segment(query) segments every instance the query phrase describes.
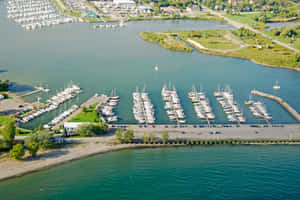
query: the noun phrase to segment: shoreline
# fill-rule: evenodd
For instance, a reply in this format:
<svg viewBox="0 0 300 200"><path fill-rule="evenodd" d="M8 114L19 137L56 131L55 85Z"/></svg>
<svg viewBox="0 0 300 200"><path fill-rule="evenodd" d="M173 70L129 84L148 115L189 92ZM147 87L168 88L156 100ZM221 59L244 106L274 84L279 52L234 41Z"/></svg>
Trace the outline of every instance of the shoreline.
<svg viewBox="0 0 300 200"><path fill-rule="evenodd" d="M278 143L273 141L264 143L259 142L241 143L230 143L214 144L210 143L198 144L197 143L191 144L182 143L178 144L173 143L168 143L164 144L158 143L149 144L141 143L123 144L111 145L100 143L79 144L77 147L69 147L60 149L56 149L45 153L53 153L64 150L68 149L72 150L67 154L62 156L62 158L57 157L51 158L44 158L44 153L37 156L42 158L26 158L21 161L17 161L9 159L0 161L0 182L1 182L23 176L29 174L45 170L61 165L93 156L106 153L113 152L130 149L149 148L154 148L177 147L197 146L228 145L291 145L300 145L300 142L296 142L288 141ZM81 149L86 146L89 147L89 151L85 152L86 153L77 154L79 149ZM4 168L10 165L14 165L13 169L9 168ZM96 146L98 148L90 148ZM32 163L36 161L38 163Z"/></svg>

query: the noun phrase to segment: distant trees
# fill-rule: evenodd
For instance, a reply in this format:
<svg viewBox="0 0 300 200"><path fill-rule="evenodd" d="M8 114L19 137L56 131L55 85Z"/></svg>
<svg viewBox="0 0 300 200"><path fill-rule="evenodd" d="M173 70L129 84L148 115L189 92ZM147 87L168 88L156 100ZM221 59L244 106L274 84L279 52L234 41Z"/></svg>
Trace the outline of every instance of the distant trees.
<svg viewBox="0 0 300 200"><path fill-rule="evenodd" d="M9 85L9 80L0 80L0 92L7 91L8 91Z"/></svg>
<svg viewBox="0 0 300 200"><path fill-rule="evenodd" d="M238 32L238 36L243 37L256 36L256 33L253 32L246 28L242 27L240 29L239 27L237 34Z"/></svg>

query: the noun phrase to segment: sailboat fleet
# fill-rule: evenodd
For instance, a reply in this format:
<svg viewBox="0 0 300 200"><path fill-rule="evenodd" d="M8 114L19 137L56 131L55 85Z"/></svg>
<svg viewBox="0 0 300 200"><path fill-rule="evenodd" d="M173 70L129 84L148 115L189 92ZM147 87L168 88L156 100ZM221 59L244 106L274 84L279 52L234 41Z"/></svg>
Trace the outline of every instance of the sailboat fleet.
<svg viewBox="0 0 300 200"><path fill-rule="evenodd" d="M238 105L234 98L234 96L229 86L227 86L224 91L219 88L215 93L214 91L214 95L219 103L220 103L223 109L223 110L227 116L227 118L229 122L233 122L244 123L246 120Z"/></svg>
<svg viewBox="0 0 300 200"><path fill-rule="evenodd" d="M59 105L73 98L77 95L82 92L81 88L78 86L74 84L72 84L70 85L62 91L57 93L56 95L47 100L47 102L46 106L28 114L22 117L20 121L23 123L26 123L34 119L47 112L53 111L53 110L57 109Z"/></svg>
<svg viewBox="0 0 300 200"><path fill-rule="evenodd" d="M154 108L153 104L152 104L150 99L148 93L145 92L145 89L141 92L138 91L138 88L135 93L134 91L132 94L133 100L133 110L134 118L141 124L145 123L148 124L153 124L155 123Z"/></svg>
<svg viewBox="0 0 300 200"><path fill-rule="evenodd" d="M57 124L62 121L74 112L80 107L76 105L73 105L71 108L63 112L59 115L51 120L48 125L49 126L45 126L48 127L55 126Z"/></svg>
<svg viewBox="0 0 300 200"><path fill-rule="evenodd" d="M95 30L96 29L98 28L102 29L106 29L113 28L111 29L116 28L121 28L126 26L122 20L119 24L115 23L105 23L97 24L93 26Z"/></svg>
<svg viewBox="0 0 300 200"><path fill-rule="evenodd" d="M78 85L72 83L62 91L59 92L46 101L46 105L40 108L24 114L18 118L21 123L26 123L36 118L45 113L57 109L59 105L73 98L83 91L81 89ZM133 101L133 110L134 118L141 124L155 124L155 112L154 107L149 97L149 94L145 92L145 87L140 93L137 87L137 91L132 93ZM170 84L169 87L165 84L162 88L161 93L162 98L165 103L164 108L168 116L169 120L179 124L186 123L186 118L175 86ZM214 92L217 102L221 105L223 110L226 115L228 121L232 123L245 123L246 120L237 102L235 101L234 96L229 86L224 89L220 89L220 87ZM188 96L193 105L195 113L200 120L205 120L209 123L215 119L215 116L211 107L210 102L202 88L199 92L194 85L188 95ZM120 100L119 96L115 95L117 90L113 89L106 102L98 108L100 112L100 116L108 123L117 123L118 118L114 111ZM247 106L254 117L264 119L267 121L272 120L272 116L268 112L265 105L262 101L256 101L252 100L250 95L249 100L245 101L245 105ZM58 115L58 116L52 119L47 125L49 127L56 125L78 109L78 106L74 105L72 107Z"/></svg>
<svg viewBox="0 0 300 200"><path fill-rule="evenodd" d="M180 102L180 99L174 85L172 89L171 88L170 90L171 86L169 88L165 85L164 85L161 92L162 97L165 102L165 104L164 108L166 111L168 116L171 121L175 121L178 123L184 123L186 122L185 118L186 118Z"/></svg>
<svg viewBox="0 0 300 200"><path fill-rule="evenodd" d="M188 95L194 106L194 109L198 117L203 120L213 120L215 119L215 115L213 114L212 109L210 105L209 101L204 92L200 91L199 93L196 89L194 85L192 89L192 90Z"/></svg>
<svg viewBox="0 0 300 200"><path fill-rule="evenodd" d="M106 104L101 108L101 112L104 117L105 121L109 123L116 123L118 121L118 117L116 115L114 111L114 109L118 104L120 99L119 96L116 95L116 89L113 89Z"/></svg>
<svg viewBox="0 0 300 200"><path fill-rule="evenodd" d="M255 117L268 120L272 120L272 116L267 112L267 108L266 107L262 101L253 101L251 98L251 96L249 96L249 100L247 101L245 101L245 105L248 106L249 109L253 115Z"/></svg>
<svg viewBox="0 0 300 200"><path fill-rule="evenodd" d="M16 23L21 24L21 26L27 30L33 30L39 28L60 24L76 22L78 20L75 18L62 16L57 10L53 3L49 0L9 0L6 7L8 16L8 18L13 19Z"/></svg>

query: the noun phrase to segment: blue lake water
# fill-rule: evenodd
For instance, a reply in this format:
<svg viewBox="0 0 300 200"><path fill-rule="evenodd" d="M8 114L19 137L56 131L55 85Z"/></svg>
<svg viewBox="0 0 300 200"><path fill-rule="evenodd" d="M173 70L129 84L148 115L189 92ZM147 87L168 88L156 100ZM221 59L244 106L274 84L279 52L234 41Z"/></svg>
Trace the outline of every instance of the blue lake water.
<svg viewBox="0 0 300 200"><path fill-rule="evenodd" d="M53 168L48 170L28 175L0 183L0 193L1 199L10 200L24 199L37 200L53 200L106 199L145 199L170 199L174 200L189 199L194 200L198 199L213 200L223 199L234 200L246 199L275 200L294 200L299 198L300 192L300 177L299 166L300 146L296 145L240 146L233 146L222 145L218 146L202 146L170 148L127 150L99 155Z"/></svg>
<svg viewBox="0 0 300 200"><path fill-rule="evenodd" d="M41 82L48 85L53 91L49 94L39 94L28 97L27 100L34 101L38 96L45 100L67 85L71 80L80 84L84 91L79 97L64 105L54 112L46 114L26 125L26 127L31 127L48 122L56 115L73 104L80 104L96 93L105 93L109 94L112 88L116 88L121 98L117 111L121 123L135 123L132 112L132 98L131 94L137 87L142 88L146 85L146 91L150 93L152 101L156 108L156 123L170 123L163 108L164 104L160 94L163 84L171 82L175 85L181 99L187 118L187 123L201 123L194 112L192 104L187 97L187 93L191 90L193 84L203 88L209 98L216 116L215 123L227 123L224 113L213 96L218 84L224 87L230 85L247 119L247 123L258 123L259 121L253 117L244 104L252 88L280 96L290 103L295 108L300 112L300 73L290 70L264 67L247 60L218 56L208 55L195 51L191 53L177 52L164 49L158 45L143 41L139 36L140 31L194 30L203 29L233 29L231 25L205 21L162 21L130 22L126 28L114 30L94 30L92 24L80 23L62 25L29 32L24 30L12 21L7 19L5 9L5 1L0 1L0 69L4 71L0 75L0 79L9 79L18 83L20 88L37 85ZM274 102L264 99L268 109L273 118L273 123L295 123L294 119L284 110ZM272 88L277 79L282 89L276 92ZM154 71L155 64L159 64L159 72Z"/></svg>

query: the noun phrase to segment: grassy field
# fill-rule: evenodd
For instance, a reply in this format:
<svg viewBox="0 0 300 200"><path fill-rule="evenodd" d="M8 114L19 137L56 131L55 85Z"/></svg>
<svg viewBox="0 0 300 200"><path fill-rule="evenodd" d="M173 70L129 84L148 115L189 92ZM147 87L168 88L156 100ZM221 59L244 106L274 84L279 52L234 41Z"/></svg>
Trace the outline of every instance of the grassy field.
<svg viewBox="0 0 300 200"><path fill-rule="evenodd" d="M227 14L223 15L225 16L232 20L239 22L243 24L247 24L254 28L259 29L265 29L269 27L264 23L255 21L255 17L261 15L258 13L252 13L251 14L247 14L233 15Z"/></svg>
<svg viewBox="0 0 300 200"><path fill-rule="evenodd" d="M85 113L83 110L76 116L72 118L69 122L99 122L100 120L98 114L99 113L95 110L95 106L97 105L93 105L88 108L87 107Z"/></svg>
<svg viewBox="0 0 300 200"><path fill-rule="evenodd" d="M207 30L203 31L192 31L188 32L184 31L177 32L178 36L183 39L185 40L189 38L199 43L203 46L209 49L222 50L235 49L240 47L239 43L241 42L236 39L236 38L230 31L224 30Z"/></svg>
<svg viewBox="0 0 300 200"><path fill-rule="evenodd" d="M165 33L144 32L143 32L139 34L144 40L150 42L157 43L163 47L171 50L180 51L190 52L193 50L187 44L175 38L175 36L171 34Z"/></svg>
<svg viewBox="0 0 300 200"><path fill-rule="evenodd" d="M203 49L199 48L194 45L193 46L200 51L206 53L225 56L242 58L251 60L258 63L270 66L279 67L286 67L292 69L300 69L300 55L298 55L294 52L281 46L274 43L268 39L261 36L250 31L242 32L242 35L240 30L202 30L200 31L174 31L159 33L148 33L148 40L158 43L163 47L165 46L161 44L161 40L166 40L165 37L172 35L173 39L177 39L173 36L175 35L185 41L188 39L192 40L207 48L208 49ZM174 43L168 43L168 47L164 47L166 48L176 50L176 47L169 46ZM183 43L182 41L178 40L179 42Z"/></svg>
<svg viewBox="0 0 300 200"><path fill-rule="evenodd" d="M1 115L0 118L0 127L6 123L10 121L13 121L13 119L8 117L8 116Z"/></svg>

